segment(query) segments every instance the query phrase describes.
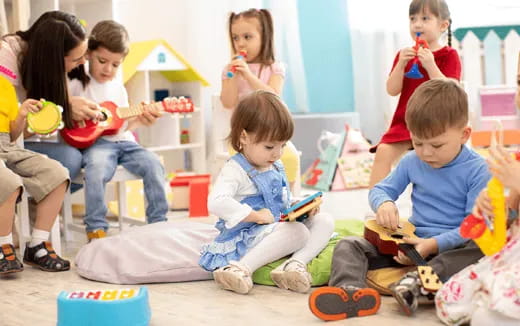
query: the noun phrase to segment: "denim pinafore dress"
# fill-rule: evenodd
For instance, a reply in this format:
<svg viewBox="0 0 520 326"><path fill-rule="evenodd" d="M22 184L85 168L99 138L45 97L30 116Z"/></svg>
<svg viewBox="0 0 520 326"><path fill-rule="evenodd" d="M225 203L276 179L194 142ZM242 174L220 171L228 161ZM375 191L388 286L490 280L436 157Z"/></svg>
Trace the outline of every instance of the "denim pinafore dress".
<svg viewBox="0 0 520 326"><path fill-rule="evenodd" d="M241 222L232 228L226 228L224 219L219 219L215 226L220 232L212 243L204 245L201 250L201 257L199 261L200 266L209 271L213 271L221 267L228 265L230 261L238 261L253 247L257 244L266 236L271 233L279 221L282 211L287 208L290 202L290 193L288 189L288 184L283 165L278 161L273 164L274 168L267 171L261 172L257 171L246 159L241 153L237 153L231 159L235 160L246 172L258 190L257 194L249 196L243 199L240 203L249 205L254 210L259 210L267 207L271 212L275 219L275 223L267 224L259 224L251 222Z"/></svg>

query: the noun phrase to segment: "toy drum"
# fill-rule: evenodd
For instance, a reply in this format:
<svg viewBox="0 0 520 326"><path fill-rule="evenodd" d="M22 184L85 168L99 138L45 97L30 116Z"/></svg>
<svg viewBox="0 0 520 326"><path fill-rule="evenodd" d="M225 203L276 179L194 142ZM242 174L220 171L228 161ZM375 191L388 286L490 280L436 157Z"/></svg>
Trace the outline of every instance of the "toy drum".
<svg viewBox="0 0 520 326"><path fill-rule="evenodd" d="M30 112L27 116L27 123L29 132L38 134L43 135L48 135L59 129L63 128L62 115L63 110L61 106L55 104L49 101L42 101L43 106L41 110L35 113Z"/></svg>
<svg viewBox="0 0 520 326"><path fill-rule="evenodd" d="M103 326L145 326L149 325L151 317L151 313L148 300L148 292L146 287L142 287L138 289L87 290L89 291L74 291L70 292L62 291L58 297L58 319L57 326L86 326L90 325Z"/></svg>

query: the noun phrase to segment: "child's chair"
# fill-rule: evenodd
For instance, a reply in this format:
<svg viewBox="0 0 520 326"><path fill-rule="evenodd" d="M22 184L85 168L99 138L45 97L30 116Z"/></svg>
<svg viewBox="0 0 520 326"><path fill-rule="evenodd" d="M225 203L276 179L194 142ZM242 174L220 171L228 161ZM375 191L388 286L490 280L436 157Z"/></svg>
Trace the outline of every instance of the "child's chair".
<svg viewBox="0 0 520 326"><path fill-rule="evenodd" d="M20 251L21 255L23 255L25 250L26 242L30 241L31 237L30 219L28 199L30 194L24 191L21 197L21 201L16 205L16 210L15 223L17 231ZM59 255L61 255L61 246L60 227L59 216L57 217L51 230L50 237L50 241L51 241L55 251ZM23 136L20 136L17 141L17 145L22 148L24 147ZM4 164L1 160L0 164ZM63 213L63 207L62 209L62 215Z"/></svg>

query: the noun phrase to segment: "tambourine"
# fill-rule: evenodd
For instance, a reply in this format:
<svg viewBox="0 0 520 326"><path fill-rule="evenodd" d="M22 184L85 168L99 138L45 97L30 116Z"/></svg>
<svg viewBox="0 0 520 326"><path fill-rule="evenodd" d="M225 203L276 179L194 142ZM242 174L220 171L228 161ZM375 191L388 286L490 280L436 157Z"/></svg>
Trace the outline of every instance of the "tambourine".
<svg viewBox="0 0 520 326"><path fill-rule="evenodd" d="M42 104L43 105L41 110L35 113L30 112L27 116L27 122L28 128L27 128L30 133L35 133L41 135L47 135L51 134L58 129L62 129L64 126L62 119L63 108L49 101L43 101Z"/></svg>

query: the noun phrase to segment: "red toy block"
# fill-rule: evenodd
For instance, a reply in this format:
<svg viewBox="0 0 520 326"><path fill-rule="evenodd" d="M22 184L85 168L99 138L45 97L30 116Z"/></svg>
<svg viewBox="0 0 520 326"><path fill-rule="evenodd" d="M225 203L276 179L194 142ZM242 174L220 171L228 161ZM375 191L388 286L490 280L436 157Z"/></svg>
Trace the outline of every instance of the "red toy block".
<svg viewBox="0 0 520 326"><path fill-rule="evenodd" d="M208 210L207 204L209 192L210 178L208 177L202 177L198 178L195 178L190 181L189 192L189 217L205 217L209 215Z"/></svg>
<svg viewBox="0 0 520 326"><path fill-rule="evenodd" d="M198 175L183 175L173 178L170 183L172 190L178 197L182 196L177 202L177 208L183 208L185 207L189 209L189 217L205 217L209 215L207 204L208 194L209 196L210 174L200 174ZM188 195L183 195L182 188L187 188ZM181 203L187 198L187 202L185 204ZM173 191L176 187L179 191Z"/></svg>

